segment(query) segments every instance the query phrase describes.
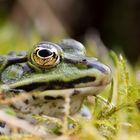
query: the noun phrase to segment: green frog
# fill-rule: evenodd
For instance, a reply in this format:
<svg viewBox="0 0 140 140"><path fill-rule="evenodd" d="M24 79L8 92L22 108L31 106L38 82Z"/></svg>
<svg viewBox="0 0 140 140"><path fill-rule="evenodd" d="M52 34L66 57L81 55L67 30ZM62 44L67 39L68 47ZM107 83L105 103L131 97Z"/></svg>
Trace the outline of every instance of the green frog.
<svg viewBox="0 0 140 140"><path fill-rule="evenodd" d="M105 88L110 82L112 78L110 68L93 57L88 57L85 55L86 51L84 46L79 42L75 40L71 39L63 39L60 43L56 44L51 42L41 42L37 44L28 52L24 51L19 53L11 52L7 55L1 55L0 58L0 92L4 99L18 96L23 94L23 93L28 95L27 97L17 101L12 103L8 105L15 111L18 118L26 120L30 123L36 125L37 121L32 117L35 116L44 115L52 117L62 118L64 114L65 97L69 95L70 101L70 114L72 115L78 112L84 99L89 95L95 95ZM3 124L0 128L5 129L1 131L2 134L9 134L8 129L7 131Z"/></svg>

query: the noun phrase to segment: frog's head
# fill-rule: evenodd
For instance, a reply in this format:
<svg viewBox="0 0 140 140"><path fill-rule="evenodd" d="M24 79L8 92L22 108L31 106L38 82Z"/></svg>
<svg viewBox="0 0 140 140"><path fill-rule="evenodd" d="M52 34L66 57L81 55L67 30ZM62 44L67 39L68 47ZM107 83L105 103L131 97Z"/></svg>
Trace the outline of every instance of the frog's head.
<svg viewBox="0 0 140 140"><path fill-rule="evenodd" d="M59 89L71 89L71 88L75 89L89 87L95 87L97 91L111 82L111 71L109 67L103 64L93 57L89 57L85 56L85 50L84 46L80 43L74 40L70 39L66 39L59 43L60 44L56 44L49 42L42 42L34 46L24 57L24 61L18 61L18 56L16 57L16 61L9 66L2 72L1 77L2 82L9 84L10 88L15 89L22 89L26 91L31 91L37 89L46 90ZM8 81L7 78L12 78ZM16 75L18 75L18 79L17 77ZM11 75L9 74L12 73ZM5 79L6 76L6 81ZM7 81L9 82L4 82Z"/></svg>
<svg viewBox="0 0 140 140"><path fill-rule="evenodd" d="M81 105L84 98L88 95L94 95L103 89L106 85L110 83L111 79L111 71L109 67L103 64L93 57L87 57L85 54L85 50L84 46L80 43L74 40L70 39L65 39L60 44L56 44L49 42L42 42L36 45L27 53L23 52L19 54L11 53L4 57L0 57L0 72L1 83L0 90L3 91L18 93L21 91L25 91L27 92L36 90L38 92L33 92L25 99L21 99L24 101L17 101L12 104L13 109L17 112L18 116L22 118L27 118L27 120L32 121L32 115L42 115L40 114L56 117L60 117L64 116L64 96L68 94L71 98L70 106L71 104L70 113L72 114L76 113L79 109ZM8 93L3 95L9 95ZM20 112L18 115L18 111Z"/></svg>

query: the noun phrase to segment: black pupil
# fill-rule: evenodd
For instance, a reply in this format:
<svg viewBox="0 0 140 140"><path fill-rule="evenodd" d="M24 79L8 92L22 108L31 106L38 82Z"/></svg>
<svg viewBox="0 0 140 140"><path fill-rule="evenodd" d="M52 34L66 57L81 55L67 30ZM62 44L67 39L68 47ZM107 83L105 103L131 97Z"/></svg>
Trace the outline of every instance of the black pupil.
<svg viewBox="0 0 140 140"><path fill-rule="evenodd" d="M41 50L39 50L38 55L41 57L47 57L53 54L51 53L53 52L48 51L50 50L43 49Z"/></svg>

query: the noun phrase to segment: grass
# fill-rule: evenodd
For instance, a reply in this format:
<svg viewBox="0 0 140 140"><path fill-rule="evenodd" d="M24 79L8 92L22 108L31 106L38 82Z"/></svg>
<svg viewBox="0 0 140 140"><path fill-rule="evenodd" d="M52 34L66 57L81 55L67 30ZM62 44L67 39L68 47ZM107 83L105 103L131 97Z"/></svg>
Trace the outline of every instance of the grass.
<svg viewBox="0 0 140 140"><path fill-rule="evenodd" d="M44 121L48 120L56 123L58 127L55 129L51 129L44 135L42 133L31 131L33 128L29 130L30 134L13 134L10 136L1 136L0 139L5 140L9 139L13 140L18 139L25 140L29 140L33 139L38 140L44 139L57 140L100 140L123 140L127 139L128 140L132 140L139 139L140 135L140 113L138 108L139 104L138 99L139 101L139 84L136 78L136 71L132 66L127 63L127 61L121 54L117 55L113 52L109 53L111 59L113 63L112 68L113 74L113 78L112 82L108 88L94 98L93 96L91 100L87 100L83 103L88 106L92 114L91 119L86 119L81 117L77 115L73 116L69 116L69 97L66 98L67 102L64 123L60 120L55 118L35 116L40 121ZM26 49L32 44L39 41L41 39L36 35L32 35L30 41L25 39L14 30L11 25L7 25L2 28L1 33L1 38L0 45L5 47L1 47L0 50L1 54L5 54L10 50L17 50L17 51ZM72 124L75 126L70 129L67 128L68 124ZM26 124L26 122L20 122L19 120L18 124L20 125L20 123ZM16 122L17 122L16 118L11 118ZM27 126L30 128L31 127L25 124L25 129ZM8 115L3 118L9 117ZM2 116L7 114L1 114ZM1 116L0 119L3 120ZM46 133L46 128L45 131Z"/></svg>

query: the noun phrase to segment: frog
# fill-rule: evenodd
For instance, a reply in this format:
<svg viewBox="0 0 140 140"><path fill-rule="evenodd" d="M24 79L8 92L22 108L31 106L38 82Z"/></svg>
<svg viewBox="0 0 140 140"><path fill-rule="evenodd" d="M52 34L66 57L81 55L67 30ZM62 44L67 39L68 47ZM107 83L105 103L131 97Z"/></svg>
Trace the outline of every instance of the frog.
<svg viewBox="0 0 140 140"><path fill-rule="evenodd" d="M4 99L14 98L23 94L27 94L26 98L10 103L8 106L13 109L19 119L23 119L34 125L37 125L37 120L32 116L37 116L42 115L59 118L63 118L64 114L65 102L65 98L69 96L70 102L69 101L70 107L69 111L70 115L76 114L80 109L84 100L90 95L94 96L101 92L107 85L109 85L112 79L112 73L110 67L104 64L94 57L90 57L86 55L86 50L83 44L73 39L64 39L57 43L53 43L48 41L44 41L40 42L35 45L28 51L23 51L18 53L12 52L6 55L0 55L0 93ZM0 133L3 134L9 134L10 132L2 125L3 130Z"/></svg>

